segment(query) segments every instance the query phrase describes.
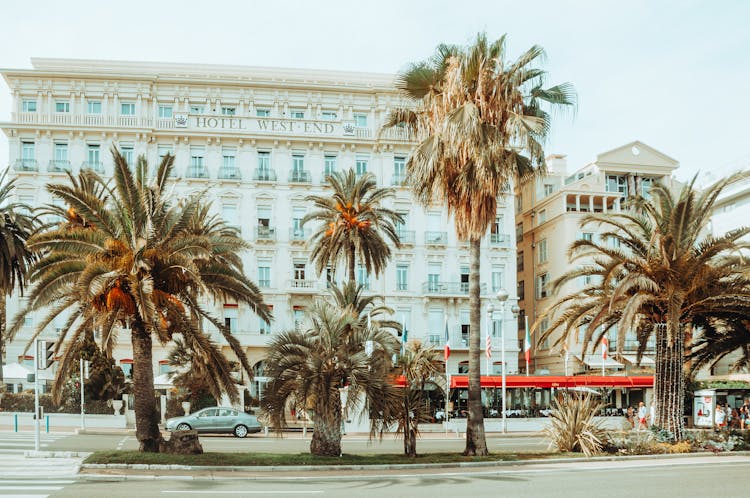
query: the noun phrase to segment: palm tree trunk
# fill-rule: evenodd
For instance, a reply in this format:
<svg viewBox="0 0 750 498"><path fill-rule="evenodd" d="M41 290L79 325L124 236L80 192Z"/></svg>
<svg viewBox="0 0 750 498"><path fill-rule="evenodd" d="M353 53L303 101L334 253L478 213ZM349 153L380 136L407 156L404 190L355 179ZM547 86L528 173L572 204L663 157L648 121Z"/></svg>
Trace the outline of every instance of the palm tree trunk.
<svg viewBox="0 0 750 498"><path fill-rule="evenodd" d="M413 426L414 421L411 418L412 407L410 405L411 395L409 386L404 386L404 401L403 405L404 413L404 452L407 457L416 457L416 439L415 430Z"/></svg>
<svg viewBox="0 0 750 498"><path fill-rule="evenodd" d="M656 354L655 377L655 425L672 433L677 441L684 439L685 433L683 419L685 389L684 370L684 337L679 322L675 323L668 318L666 327L661 324L656 324Z"/></svg>
<svg viewBox="0 0 750 498"><path fill-rule="evenodd" d="M333 456L337 457L341 456L341 424L342 420L341 405L339 396L330 396L324 401L318 403L313 414L314 429L310 445L310 450L311 454L319 456Z"/></svg>
<svg viewBox="0 0 750 498"><path fill-rule="evenodd" d="M133 388L136 429L136 436L140 444L140 452L159 452L159 447L162 440L158 424L159 419L156 404L152 357L152 341L151 336L146 330L139 318L132 322L131 338L133 353Z"/></svg>
<svg viewBox="0 0 750 498"><path fill-rule="evenodd" d="M356 283L355 264L355 249L353 244L350 244L348 258L348 262L347 260L348 265L349 281L352 283Z"/></svg>
<svg viewBox="0 0 750 498"><path fill-rule="evenodd" d="M470 317L468 395L468 413L466 437L466 446L463 454L469 456L482 456L488 454L486 442L481 401L480 352L480 338L481 334L480 323L481 304L480 295L480 239L470 240L470 269L469 292Z"/></svg>
<svg viewBox="0 0 750 498"><path fill-rule="evenodd" d="M0 300L0 387L4 385L3 369L4 363L5 335L6 327L6 296L4 292Z"/></svg>

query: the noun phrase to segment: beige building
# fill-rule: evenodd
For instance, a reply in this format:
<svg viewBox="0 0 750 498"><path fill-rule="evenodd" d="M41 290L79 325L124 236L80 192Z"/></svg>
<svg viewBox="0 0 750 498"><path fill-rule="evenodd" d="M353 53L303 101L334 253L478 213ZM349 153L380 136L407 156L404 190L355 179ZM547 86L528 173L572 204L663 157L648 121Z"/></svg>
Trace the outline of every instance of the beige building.
<svg viewBox="0 0 750 498"><path fill-rule="evenodd" d="M569 174L564 155L548 156L549 176L521 185L516 197L517 281L517 293L521 310L518 323L518 341L523 344L524 326L528 323L529 327L558 296L551 294L549 283L570 269L568 249L575 240L587 238L596 240L600 237L597 226L580 226L581 220L589 213L604 213L623 209L623 200L637 192L646 194L655 181L671 182L671 174L680 165L677 161L645 144L636 141L598 155L596 161ZM596 350L581 351L580 337L569 338L567 352L553 347L554 339L539 344L532 336L533 345L529 369L531 373L572 374L586 372L601 373L603 360L601 349L597 344ZM632 331L611 331L609 356L603 366L607 373L620 372L633 373L653 365L653 358L647 352L639 368L634 365L637 341ZM561 295L566 295L587 283L583 281L569 284L561 290ZM626 333L624 351L616 351L616 333ZM522 355L519 359L519 367L525 370L525 361ZM550 321L546 320L539 325L543 331Z"/></svg>

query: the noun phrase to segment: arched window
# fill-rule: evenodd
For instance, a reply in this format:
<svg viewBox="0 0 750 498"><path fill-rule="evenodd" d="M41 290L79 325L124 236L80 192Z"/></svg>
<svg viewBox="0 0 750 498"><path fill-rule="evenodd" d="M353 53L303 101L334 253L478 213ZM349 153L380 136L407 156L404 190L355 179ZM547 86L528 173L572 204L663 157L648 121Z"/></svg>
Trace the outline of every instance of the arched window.
<svg viewBox="0 0 750 498"><path fill-rule="evenodd" d="M469 362L467 361L463 361L459 363L458 368L458 373L461 374L468 374L469 368Z"/></svg>

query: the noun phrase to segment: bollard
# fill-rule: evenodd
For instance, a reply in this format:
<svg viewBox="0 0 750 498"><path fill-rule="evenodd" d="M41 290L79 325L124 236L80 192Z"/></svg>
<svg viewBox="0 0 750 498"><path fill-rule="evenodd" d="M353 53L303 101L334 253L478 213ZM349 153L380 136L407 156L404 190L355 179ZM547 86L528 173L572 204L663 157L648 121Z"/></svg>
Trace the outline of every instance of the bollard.
<svg viewBox="0 0 750 498"><path fill-rule="evenodd" d="M18 432L18 415L16 412L14 415L14 432Z"/></svg>
<svg viewBox="0 0 750 498"><path fill-rule="evenodd" d="M264 436L267 437L269 436L269 430L268 426L265 426L264 429Z"/></svg>
<svg viewBox="0 0 750 498"><path fill-rule="evenodd" d="M48 414L45 418L45 431L48 435L49 432L50 424L50 418Z"/></svg>

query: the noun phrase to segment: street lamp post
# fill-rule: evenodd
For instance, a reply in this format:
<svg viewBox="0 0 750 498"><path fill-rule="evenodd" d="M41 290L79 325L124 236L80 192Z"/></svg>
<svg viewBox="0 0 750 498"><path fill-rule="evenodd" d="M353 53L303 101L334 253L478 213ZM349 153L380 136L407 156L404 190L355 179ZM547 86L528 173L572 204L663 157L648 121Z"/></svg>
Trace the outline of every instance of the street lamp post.
<svg viewBox="0 0 750 498"><path fill-rule="evenodd" d="M504 326L504 317L505 305L510 294L504 289L500 289L497 293L497 298L500 304L500 328L501 350L501 367L502 389L502 432L507 434L507 424L506 413L507 409L506 396L506 372L505 349Z"/></svg>

